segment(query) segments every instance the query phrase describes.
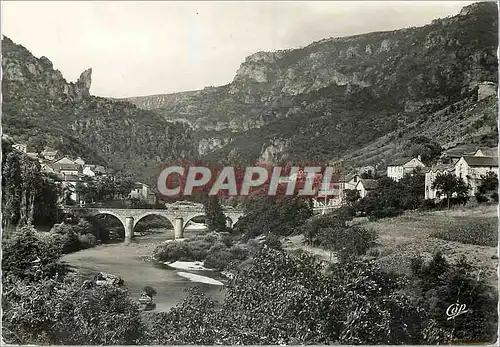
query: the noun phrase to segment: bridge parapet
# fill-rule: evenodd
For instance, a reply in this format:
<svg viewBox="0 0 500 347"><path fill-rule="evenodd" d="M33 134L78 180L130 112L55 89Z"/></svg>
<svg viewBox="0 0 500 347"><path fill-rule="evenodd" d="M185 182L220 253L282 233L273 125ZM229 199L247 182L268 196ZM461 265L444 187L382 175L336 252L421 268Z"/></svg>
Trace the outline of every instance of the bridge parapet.
<svg viewBox="0 0 500 347"><path fill-rule="evenodd" d="M174 228L174 238L182 238L184 229L190 220L198 216L204 216L205 212L203 208L194 208L190 206L166 209L126 209L99 207L94 207L88 208L76 206L65 206L64 210L79 213L84 216L111 215L117 218L122 224L125 230L125 242L129 242L133 236L133 230L139 221L148 216L154 215L163 217L170 221ZM230 226L234 225L244 214L244 210L230 209L224 209L223 211L227 218L231 221Z"/></svg>

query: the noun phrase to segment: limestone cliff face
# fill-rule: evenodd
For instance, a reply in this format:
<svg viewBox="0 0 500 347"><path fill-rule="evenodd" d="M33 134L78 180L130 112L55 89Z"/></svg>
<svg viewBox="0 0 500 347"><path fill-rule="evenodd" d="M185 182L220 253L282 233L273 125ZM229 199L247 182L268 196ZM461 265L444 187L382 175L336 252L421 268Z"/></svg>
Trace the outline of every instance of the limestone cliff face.
<svg viewBox="0 0 500 347"><path fill-rule="evenodd" d="M105 165L109 168L122 172L144 182L154 183L159 169L167 163L178 159L197 158L198 143L191 138L192 132L185 124L167 122L164 117L159 116L153 112L140 109L130 103L98 97L90 95L92 69L86 69L75 83L67 82L59 71L54 69L50 60L44 57L36 58L24 47L13 42L7 37L2 38L2 124L4 133L13 135L15 141L33 147L33 144L42 143L70 156L81 156L92 163Z"/></svg>
<svg viewBox="0 0 500 347"><path fill-rule="evenodd" d="M76 88L77 86L78 91L80 91L82 96L89 96L90 94L91 80L92 69L90 68L82 72L82 73L76 83Z"/></svg>
<svg viewBox="0 0 500 347"><path fill-rule="evenodd" d="M23 54L24 50L9 49L15 46L9 38L3 37L2 41L11 43L2 47L6 50L2 52L2 63L3 79L14 82L19 85L32 85L36 87L37 83L31 83L38 80L38 86L45 89L53 97L63 94L75 100L86 98L90 96L89 92L91 80L91 69L84 71L76 83L67 82L59 70L54 70L52 62L46 57L37 58L31 55Z"/></svg>
<svg viewBox="0 0 500 347"><path fill-rule="evenodd" d="M495 3L477 3L465 8L456 16L435 20L423 27L365 34L341 38L327 38L302 48L270 52L259 52L247 57L236 72L234 80L228 85L189 92L128 99L139 107L150 109L170 120L179 119L188 121L196 130L229 131L234 133L233 140L225 152L217 150L223 156L234 149L252 152L252 158L271 157L271 149L267 153L260 147L279 136L288 140L285 150L294 157L303 156L310 151L320 158L332 157L353 146L359 146L374 140L401 126L401 119L413 120L424 117L457 101L477 95L477 88L485 81L497 84L497 63L498 21ZM258 142L259 146L251 144L249 138ZM355 132L347 137L346 132Z"/></svg>
<svg viewBox="0 0 500 347"><path fill-rule="evenodd" d="M258 162L265 163L276 163L280 161L284 158L284 153L286 153L287 147L290 142L285 139L277 138L279 139L274 139L268 144L264 144L262 148L262 152L259 158L258 157Z"/></svg>

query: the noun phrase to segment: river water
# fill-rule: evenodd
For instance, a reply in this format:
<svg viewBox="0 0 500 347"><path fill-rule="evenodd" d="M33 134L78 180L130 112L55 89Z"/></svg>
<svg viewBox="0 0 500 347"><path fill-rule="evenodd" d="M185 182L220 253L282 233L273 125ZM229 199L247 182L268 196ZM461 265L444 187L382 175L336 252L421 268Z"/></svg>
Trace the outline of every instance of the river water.
<svg viewBox="0 0 500 347"><path fill-rule="evenodd" d="M128 245L122 243L101 245L66 255L61 259L86 276L90 278L98 272L104 272L114 274L124 279L124 283L133 299L138 299L145 285L151 286L158 292L154 299L156 306L155 311L167 311L183 300L187 295L186 288L198 287L211 298L222 301L224 297L224 286L195 282L177 274L182 271L212 278L224 282L224 277L217 272L213 271L179 270L168 267L170 266L145 261L144 257L150 255L156 245L173 237L173 231L165 230L164 232L143 236L135 236L134 242ZM192 237L200 231L185 231L185 237Z"/></svg>

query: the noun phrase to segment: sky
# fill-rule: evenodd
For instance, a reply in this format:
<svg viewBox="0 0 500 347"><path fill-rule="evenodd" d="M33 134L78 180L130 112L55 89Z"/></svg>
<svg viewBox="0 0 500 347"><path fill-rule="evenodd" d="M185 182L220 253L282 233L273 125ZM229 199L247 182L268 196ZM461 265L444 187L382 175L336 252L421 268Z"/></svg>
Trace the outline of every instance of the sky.
<svg viewBox="0 0 500 347"><path fill-rule="evenodd" d="M353 35L367 32L391 30L428 24L434 19L458 14L462 8L473 1L387 1L358 1L232 2L118 1L51 1L1 1L2 33L25 47L37 57L47 56L68 81L75 81L85 69L92 67L91 94L100 96L123 97L170 93L221 85L231 82L238 68L247 56L257 52L301 47L324 38Z"/></svg>

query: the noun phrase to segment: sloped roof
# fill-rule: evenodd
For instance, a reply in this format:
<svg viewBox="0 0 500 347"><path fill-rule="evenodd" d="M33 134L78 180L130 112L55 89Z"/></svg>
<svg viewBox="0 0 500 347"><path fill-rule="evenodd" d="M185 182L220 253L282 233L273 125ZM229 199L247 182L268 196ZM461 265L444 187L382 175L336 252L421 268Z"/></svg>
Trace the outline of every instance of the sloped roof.
<svg viewBox="0 0 500 347"><path fill-rule="evenodd" d="M372 190L377 188L378 186L378 181L375 179L361 179L359 182L363 184L363 187L367 190Z"/></svg>
<svg viewBox="0 0 500 347"><path fill-rule="evenodd" d="M471 155L475 153L477 149L477 145L468 144L470 145L462 145L452 148L445 150L442 156L454 157L458 157L458 158L464 155Z"/></svg>
<svg viewBox="0 0 500 347"><path fill-rule="evenodd" d="M94 169L95 172L104 173L106 172L106 169L103 167L105 166L97 165Z"/></svg>
<svg viewBox="0 0 500 347"><path fill-rule="evenodd" d="M479 148L478 151L480 150L484 156L489 157L498 157L498 149L497 147L493 147L491 148ZM476 152L477 154L477 151Z"/></svg>
<svg viewBox="0 0 500 347"><path fill-rule="evenodd" d="M401 166L415 158L411 157L402 157L404 158L394 160L389 163L388 166Z"/></svg>
<svg viewBox="0 0 500 347"><path fill-rule="evenodd" d="M498 166L498 158L493 157L479 156L463 156L464 160L466 161L469 166L482 166L486 167L493 166Z"/></svg>
<svg viewBox="0 0 500 347"><path fill-rule="evenodd" d="M76 164L56 163L52 165L53 168L59 170L79 170L80 166L81 165Z"/></svg>
<svg viewBox="0 0 500 347"><path fill-rule="evenodd" d="M64 158L61 158L54 163L55 164L74 164L76 163L72 160L66 157L62 157Z"/></svg>
<svg viewBox="0 0 500 347"><path fill-rule="evenodd" d="M455 164L453 163L438 163L430 167L426 172L434 171L432 172L443 171L450 171L455 169Z"/></svg>

